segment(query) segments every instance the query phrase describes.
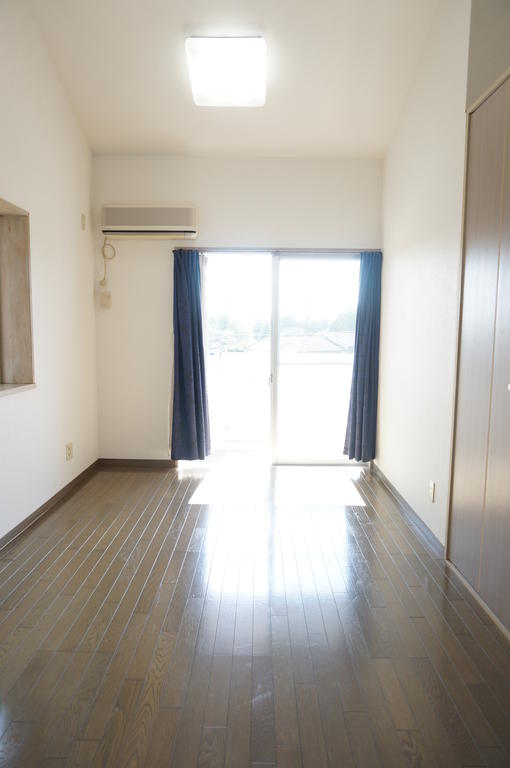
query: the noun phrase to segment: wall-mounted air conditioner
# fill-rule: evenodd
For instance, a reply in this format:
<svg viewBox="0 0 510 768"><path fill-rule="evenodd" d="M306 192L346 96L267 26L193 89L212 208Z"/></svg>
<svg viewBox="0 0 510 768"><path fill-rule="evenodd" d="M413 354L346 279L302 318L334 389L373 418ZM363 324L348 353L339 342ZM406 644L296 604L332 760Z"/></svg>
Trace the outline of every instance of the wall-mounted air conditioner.
<svg viewBox="0 0 510 768"><path fill-rule="evenodd" d="M193 239L197 237L197 213L195 208L187 206L139 205L107 205L102 208L101 221L101 231L110 238L132 238Z"/></svg>

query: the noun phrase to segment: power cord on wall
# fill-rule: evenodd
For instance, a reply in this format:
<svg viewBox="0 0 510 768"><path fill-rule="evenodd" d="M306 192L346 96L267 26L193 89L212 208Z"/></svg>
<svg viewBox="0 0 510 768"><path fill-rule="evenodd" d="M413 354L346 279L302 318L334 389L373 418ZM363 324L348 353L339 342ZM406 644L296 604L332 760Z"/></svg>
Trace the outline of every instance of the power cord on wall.
<svg viewBox="0 0 510 768"><path fill-rule="evenodd" d="M102 253L104 264L104 269L103 278L99 281L99 285L104 288L107 284L107 261L113 259L116 255L116 251L113 245L107 242L107 237L105 236L102 248ZM111 249L111 253L107 253L107 248Z"/></svg>

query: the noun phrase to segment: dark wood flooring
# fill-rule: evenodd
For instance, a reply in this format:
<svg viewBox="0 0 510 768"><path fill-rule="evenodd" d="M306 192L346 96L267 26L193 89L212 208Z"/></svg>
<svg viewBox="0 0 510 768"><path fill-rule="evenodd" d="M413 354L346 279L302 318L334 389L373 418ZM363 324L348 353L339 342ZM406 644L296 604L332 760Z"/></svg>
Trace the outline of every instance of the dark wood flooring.
<svg viewBox="0 0 510 768"><path fill-rule="evenodd" d="M440 550L405 517L388 491L366 470L352 483L361 496L355 505L340 483L337 500L326 497L314 504L309 494L276 492L275 469L265 494L240 485L236 493L211 497L210 503L189 504L201 477L193 472L102 470L40 523L0 552L0 766L75 767L197 766L266 767L379 766L510 766L510 645L442 560ZM313 470L298 469L300 484L313 477Z"/></svg>

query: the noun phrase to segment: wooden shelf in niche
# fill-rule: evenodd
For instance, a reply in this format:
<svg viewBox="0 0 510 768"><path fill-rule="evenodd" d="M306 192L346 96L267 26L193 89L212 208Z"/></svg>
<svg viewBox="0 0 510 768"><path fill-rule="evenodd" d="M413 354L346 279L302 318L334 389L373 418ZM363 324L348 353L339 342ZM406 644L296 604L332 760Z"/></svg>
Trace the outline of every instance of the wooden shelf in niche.
<svg viewBox="0 0 510 768"><path fill-rule="evenodd" d="M11 386L14 392L21 385L34 384L31 310L29 213L0 198L0 385L3 391Z"/></svg>

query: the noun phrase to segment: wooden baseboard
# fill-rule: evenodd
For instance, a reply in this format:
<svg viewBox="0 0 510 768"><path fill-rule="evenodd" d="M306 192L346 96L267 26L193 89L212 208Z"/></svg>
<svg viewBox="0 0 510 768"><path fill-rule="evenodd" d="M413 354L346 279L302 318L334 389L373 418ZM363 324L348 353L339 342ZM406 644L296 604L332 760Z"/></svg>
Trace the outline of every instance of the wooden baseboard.
<svg viewBox="0 0 510 768"><path fill-rule="evenodd" d="M178 463L174 460L128 459L110 459L100 458L95 461L20 523L0 538L0 551L20 535L38 522L66 498L89 480L94 473L101 469L158 470L165 470L176 468Z"/></svg>
<svg viewBox="0 0 510 768"><path fill-rule="evenodd" d="M438 558L445 559L445 548L430 529L388 479L376 463L371 462L370 470L381 482L395 499L401 509L402 513L407 520L408 524L415 528L425 540L437 553Z"/></svg>
<svg viewBox="0 0 510 768"><path fill-rule="evenodd" d="M97 460L97 468L110 469L118 468L132 470L141 469L145 470L149 469L153 470L157 469L166 470L177 467L177 461L170 459L133 459L111 458L101 458Z"/></svg>
<svg viewBox="0 0 510 768"><path fill-rule="evenodd" d="M445 557L445 552L443 546L428 527L414 511L375 463L372 463L369 471L375 475L391 494L399 505L403 514L407 519L408 523L414 527L425 539L429 544L432 542L437 550L442 553L440 556L467 590L506 638L510 641L510 629L506 627L451 561Z"/></svg>
<svg viewBox="0 0 510 768"><path fill-rule="evenodd" d="M56 506L90 479L91 476L97 471L98 461L96 460L37 509L20 523L12 529L0 539L0 550L4 548L20 535L41 520L41 518L53 510Z"/></svg>
<svg viewBox="0 0 510 768"><path fill-rule="evenodd" d="M510 641L510 629L505 626L493 611L492 611L479 594L465 578L455 565L450 560L446 559L446 564L454 573L459 580L476 601L481 608L485 612L506 638Z"/></svg>

